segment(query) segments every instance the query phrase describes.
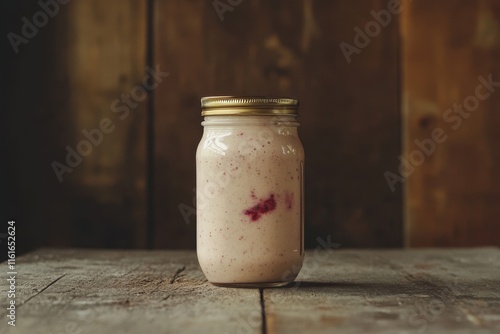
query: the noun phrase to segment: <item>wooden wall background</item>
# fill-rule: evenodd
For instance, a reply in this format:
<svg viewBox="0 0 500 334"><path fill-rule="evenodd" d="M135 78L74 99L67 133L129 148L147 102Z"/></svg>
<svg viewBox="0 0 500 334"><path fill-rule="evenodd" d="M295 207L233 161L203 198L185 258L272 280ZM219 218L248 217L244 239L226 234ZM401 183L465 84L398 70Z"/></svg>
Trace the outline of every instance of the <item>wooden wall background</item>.
<svg viewBox="0 0 500 334"><path fill-rule="evenodd" d="M156 58L160 65L172 73L165 85L158 87L156 129L157 139L156 162L156 229L155 244L161 247L169 246L178 247L195 247L194 218L187 226L178 211L179 202L192 204L195 178L194 152L201 136L199 97L206 95L292 95L301 100L301 137L306 149L306 214L308 227L306 245L316 247L316 237L331 234L334 239L348 246L398 246L402 245L401 190L391 194L383 176L384 170L393 165L400 149L400 118L398 104L398 24L397 20L348 65L338 46L342 40L352 43L353 27L364 25L376 1L361 1L355 5L342 1L245 1L231 12L224 13L224 21L220 21L211 1L197 1L187 2L162 0L157 2L158 23ZM189 234L189 239L178 237Z"/></svg>
<svg viewBox="0 0 500 334"><path fill-rule="evenodd" d="M412 1L402 18L403 56L403 95L405 100L403 111L405 122L405 154L409 155L413 150L418 149L414 141L432 137L432 131L441 128L447 137L409 178L406 190L406 244L413 246L464 246L500 243L500 136L498 130L500 123L500 2L493 0L467 1L440 0L436 1ZM491 94L483 100L476 98L476 87L481 84L479 75L488 81L489 76L498 83L493 92L483 88L479 90L480 95ZM464 105L462 114L448 111L453 105Z"/></svg>
<svg viewBox="0 0 500 334"><path fill-rule="evenodd" d="M494 0L476 0L465 3L445 0L403 1L403 10L347 63L338 44L342 42L353 44L355 26L363 29L373 18L369 11L387 10L388 0L343 1L311 0L244 0L220 19L211 0L180 1L176 0L75 0L59 7L59 12L27 45L21 45L19 54L14 54L7 38L3 40L5 64L1 78L6 112L2 112L3 200L5 217L17 219L22 251L42 246L195 248L195 217L183 218L178 205L193 206L195 179L194 153L202 132L199 102L200 96L233 94L294 96L301 100L301 137L306 149L306 247L317 247L316 238L329 236L343 247L462 246L499 244L500 188L498 113L500 93L493 93L456 132L449 132L449 137L403 184L397 183L393 192L384 178L387 171L398 173L399 155L412 153L415 138L424 138L442 123L445 110L474 92L478 75L499 77L500 9ZM51 167L53 160L64 162L67 144L74 148L84 138L81 130L97 128L102 118L109 118L116 127L60 184ZM124 120L111 110L113 102L142 83L148 64L170 73L148 97L130 109ZM41 9L35 0L2 5L4 37L10 31L21 32L22 16L30 17Z"/></svg>

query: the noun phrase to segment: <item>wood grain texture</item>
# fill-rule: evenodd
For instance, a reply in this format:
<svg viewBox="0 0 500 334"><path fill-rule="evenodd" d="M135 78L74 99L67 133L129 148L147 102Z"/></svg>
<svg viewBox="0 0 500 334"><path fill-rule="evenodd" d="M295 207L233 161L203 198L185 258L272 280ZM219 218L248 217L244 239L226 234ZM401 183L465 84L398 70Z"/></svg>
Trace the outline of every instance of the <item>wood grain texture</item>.
<svg viewBox="0 0 500 334"><path fill-rule="evenodd" d="M497 1L489 0L459 2L450 1L415 1L406 3L407 9L403 12L402 31L403 47L402 51L405 143L404 154L407 158L412 152L423 151L414 142L431 138L436 128L442 129L447 140L436 145L434 153L425 155L425 161L412 172L407 181L405 222L406 226L406 245L411 246L455 246L500 245L500 226L499 222L500 212L500 138L497 127L500 121L500 93L498 89L500 78L500 29L500 7ZM480 76L487 81L489 76L498 84L490 91L483 86L478 93L485 96L484 100L476 98L477 88L481 83ZM455 106L463 105L462 114L453 110Z"/></svg>
<svg viewBox="0 0 500 334"><path fill-rule="evenodd" d="M297 282L289 287L263 290L221 288L210 285L200 271L194 251L156 251L40 250L17 259L17 320L15 328L7 325L4 311L0 311L0 331L7 334L56 333L201 333L361 333L497 333L500 327L500 251L497 247L475 249L375 250L320 250L307 252L304 266ZM6 296L8 286L3 282L0 286L0 295Z"/></svg>
<svg viewBox="0 0 500 334"><path fill-rule="evenodd" d="M146 0L115 1L73 1L59 7L58 14L47 23L27 45L21 45L19 54L12 56L12 70L9 77L7 108L8 129L4 133L10 148L6 155L9 167L8 182L9 196L4 218L18 220L19 252L40 246L133 247L145 246L145 122L144 103L139 104L123 121L111 110L112 102L141 82L145 74ZM70 173L64 173L60 183L51 165L55 161L66 165L66 145L77 151L78 142L88 139L81 132L98 128L103 118L109 118L115 127L113 132L105 135L100 144L92 145L92 152ZM18 34L21 30L21 17L26 16L29 20L42 8L33 0L29 6L27 1L13 14L15 23L10 29Z"/></svg>
<svg viewBox="0 0 500 334"><path fill-rule="evenodd" d="M195 151L202 134L199 99L208 95L285 95L301 99L301 126L299 130L306 152L306 247L314 246L317 236L331 234L345 246L400 246L402 242L401 216L402 208L401 190L391 193L383 177L384 170L396 168L400 147L400 119L398 103L398 20L397 16L348 64L339 47L340 42L354 43L355 27L363 28L373 18L369 11L387 8L386 1L367 0L354 2L336 1L273 1L249 0L224 13L222 22L210 1L179 1L157 0L157 60L161 67L171 72L168 83L159 87L156 103L156 241L156 247L191 248L195 245L195 216L185 221L178 207L180 203L193 207L195 180Z"/></svg>
<svg viewBox="0 0 500 334"><path fill-rule="evenodd" d="M61 231L65 236L71 233L58 218L69 219L66 186L59 184L50 164L64 148L71 136L66 124L72 124L64 98L68 93L65 85L60 83L65 75L65 71L56 71L57 66L64 66L64 60L56 65L56 60L61 60L53 53L56 43L61 42L61 50L64 50L64 39L57 41L53 38L54 24L64 25L65 18L62 10L61 15L55 18L52 25L48 25L26 44L20 45L17 55L6 37L2 43L6 64L2 64L2 108L0 126L2 126L1 137L2 156L1 160L2 170L0 202L3 221L16 219L25 223L17 228L24 241L18 245L18 251L25 252L40 246L56 231ZM8 32L21 33L23 16L31 17L38 9L36 3L24 1L14 3L2 2L2 28L6 29L2 36L6 36ZM2 224L0 233L6 233L6 225ZM49 203L58 202L58 207L52 207ZM0 259L6 258L6 253L0 254ZM40 237L49 231L45 240ZM4 238L1 250L6 243ZM47 76L46 71L52 74ZM64 244L65 240L59 242Z"/></svg>
<svg viewBox="0 0 500 334"><path fill-rule="evenodd" d="M16 301L18 305L16 327L10 327L2 320L0 327L1 333L78 333L83 334L116 333L261 333L262 321L259 290L246 289L224 289L209 285L200 270L194 252L100 251L42 250L20 258L17 265L19 273ZM6 296L6 284L2 283L0 287L1 296ZM5 319L6 311L1 311L1 318Z"/></svg>
<svg viewBox="0 0 500 334"><path fill-rule="evenodd" d="M79 235L79 246L98 247L105 245L112 247L145 247L146 219L146 105L145 94L134 92L134 88L143 85L143 79L146 75L146 0L137 1L133 0L124 1L116 0L111 2L94 1L76 2L70 9L70 33L73 38L68 57L71 70L69 85L73 93L70 99L70 106L75 122L76 141L83 138L80 131L99 127L101 121L106 118L112 121L114 129L111 133L104 135L104 139L75 171L70 181L76 190L73 209L74 233ZM130 96L131 104L121 102L115 105L113 101L122 100L124 95ZM83 241L82 235L86 236L87 240Z"/></svg>
<svg viewBox="0 0 500 334"><path fill-rule="evenodd" d="M323 252L310 252L306 254L306 262L295 286L281 289L268 289L264 291L267 333L405 333L496 333L500 328L500 251L494 248L467 250L452 250L362 251L336 251L330 254Z"/></svg>

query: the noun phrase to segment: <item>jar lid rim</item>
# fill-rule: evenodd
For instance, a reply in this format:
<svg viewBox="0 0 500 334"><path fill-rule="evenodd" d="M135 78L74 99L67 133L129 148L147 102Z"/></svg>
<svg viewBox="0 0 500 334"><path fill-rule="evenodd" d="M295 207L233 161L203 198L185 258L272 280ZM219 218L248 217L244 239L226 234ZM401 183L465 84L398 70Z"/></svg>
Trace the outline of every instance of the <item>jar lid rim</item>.
<svg viewBox="0 0 500 334"><path fill-rule="evenodd" d="M274 115L278 114L283 115L293 115L298 116L298 112L299 100L287 97L259 96L208 96L201 99L202 116L215 115L241 115L245 114L250 115Z"/></svg>

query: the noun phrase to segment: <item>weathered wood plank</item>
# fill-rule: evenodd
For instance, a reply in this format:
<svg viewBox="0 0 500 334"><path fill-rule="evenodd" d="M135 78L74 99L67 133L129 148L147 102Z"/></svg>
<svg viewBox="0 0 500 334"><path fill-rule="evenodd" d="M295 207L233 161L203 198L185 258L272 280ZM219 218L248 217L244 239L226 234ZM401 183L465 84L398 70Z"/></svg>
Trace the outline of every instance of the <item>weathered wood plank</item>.
<svg viewBox="0 0 500 334"><path fill-rule="evenodd" d="M70 40L68 47L67 64L70 69L67 83L72 93L68 102L74 121L75 139L68 144L73 146L84 138L81 131L99 128L103 119L108 119L112 130L105 133L101 144L95 146L92 152L68 179L74 190L72 226L73 246L125 248L146 246L146 103L147 99L144 87L144 80L148 75L146 68L146 10L147 0L121 0L105 1L92 0L71 2L67 21ZM147 82L152 85L153 80Z"/></svg>
<svg viewBox="0 0 500 334"><path fill-rule="evenodd" d="M441 1L405 1L405 9L402 14L402 52L405 141L404 157L409 161L405 169L406 177L406 245L411 246L475 246L500 245L500 205L500 156L499 152L500 138L498 130L500 98L498 83L500 79L500 34L498 28L500 20L500 4L494 0L460 2L451 0ZM490 76L495 83L484 86ZM443 132L435 138L435 130Z"/></svg>
<svg viewBox="0 0 500 334"><path fill-rule="evenodd" d="M496 333L500 328L500 250L495 248L476 249L377 251L309 251L298 283L286 288L264 290L265 327L268 333L356 333L368 331L375 333L420 333L427 329L433 333ZM19 258L17 288L17 325L15 329L7 325L2 306L0 329L1 333L59 333L64 332L93 333L126 332L197 333L260 333L263 328L260 290L218 288L207 283L200 270L194 252L172 251L127 251L41 250ZM7 289L3 282L0 286L0 295L5 296Z"/></svg>
<svg viewBox="0 0 500 334"><path fill-rule="evenodd" d="M10 60L7 81L5 106L1 112L6 115L6 130L2 131L9 148L2 161L9 166L5 179L9 181L4 194L6 198L5 217L18 220L23 226L19 228L20 252L46 245L58 247L112 247L117 248L146 247L145 149L145 103L141 100L123 119L124 111L115 114L112 108L114 101L122 99L122 94L131 95L131 88L142 84L145 75L146 33L146 0L116 0L104 2L92 0L88 1L71 1L59 6L57 15L50 19L26 45L22 44L17 55L9 55ZM2 26L5 16L17 16L9 18L11 31L20 35L24 16L31 21L35 12L43 13L38 1L23 1L18 10L2 13ZM76 151L81 141L87 141L87 145L81 146L81 161L73 157L71 167L66 161L68 153L67 146ZM100 129L101 119L112 120L112 131L104 134L102 139L93 129ZM72 168L72 172L65 171L59 180L52 166L54 161ZM94 133L94 143L89 146L84 130ZM10 47L5 52L14 53L5 37L2 45Z"/></svg>
<svg viewBox="0 0 500 334"><path fill-rule="evenodd" d="M332 254L307 252L305 265L298 279L302 282L288 288L264 290L266 322L268 333L380 333L423 333L426 329L430 333L497 333L500 328L500 250L495 248L484 249L377 251L336 251Z"/></svg>
<svg viewBox="0 0 500 334"><path fill-rule="evenodd" d="M15 329L7 325L3 305L1 314L0 332L21 334L36 333L112 333L200 333L260 333L262 322L259 290L223 289L208 284L198 266L194 252L129 251L41 250L19 258L18 267L17 322ZM6 286L3 282L0 287L0 296L6 296Z"/></svg>

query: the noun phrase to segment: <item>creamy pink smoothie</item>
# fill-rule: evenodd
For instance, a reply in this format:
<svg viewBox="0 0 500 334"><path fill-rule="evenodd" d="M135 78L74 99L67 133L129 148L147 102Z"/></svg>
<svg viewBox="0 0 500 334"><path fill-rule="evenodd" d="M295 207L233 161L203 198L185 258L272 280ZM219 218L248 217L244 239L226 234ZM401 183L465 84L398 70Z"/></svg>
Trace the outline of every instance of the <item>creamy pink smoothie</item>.
<svg viewBox="0 0 500 334"><path fill-rule="evenodd" d="M217 284L281 282L294 280L301 267L303 258L303 201L302 197L304 153L293 117L286 117L291 123L276 122L276 118L268 116L246 116L244 121L238 120L236 127L232 122L236 116L212 116L206 118L204 134L197 151L197 251L199 262L204 273L210 282Z"/></svg>

